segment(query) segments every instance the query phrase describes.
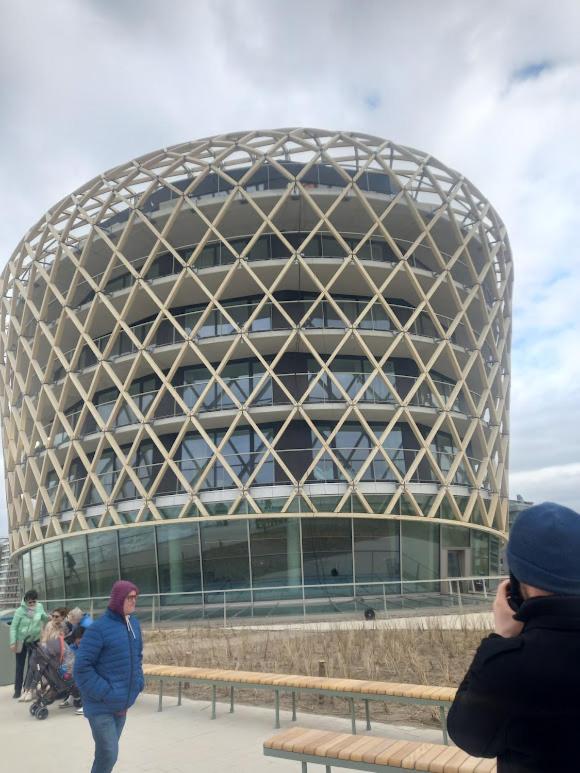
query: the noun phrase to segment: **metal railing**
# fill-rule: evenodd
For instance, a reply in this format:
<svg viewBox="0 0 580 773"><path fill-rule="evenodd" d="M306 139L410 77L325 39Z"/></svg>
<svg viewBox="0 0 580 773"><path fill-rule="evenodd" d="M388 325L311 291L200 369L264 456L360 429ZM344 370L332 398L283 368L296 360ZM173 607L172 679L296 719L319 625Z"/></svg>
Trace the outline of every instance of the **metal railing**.
<svg viewBox="0 0 580 773"><path fill-rule="evenodd" d="M411 611L434 610L461 612L465 607L479 607L488 610L498 585L506 577L502 575L489 575L452 578L433 578L425 580L400 580L315 584L282 585L161 593L140 593L136 614L141 620L150 622L152 628L178 623L218 621L225 627L248 619L299 618L305 620L310 616L324 616L340 614L360 616L365 610L372 608L377 618L382 619ZM93 615L106 607L109 596L43 599L43 603L50 607L75 604L87 610Z"/></svg>

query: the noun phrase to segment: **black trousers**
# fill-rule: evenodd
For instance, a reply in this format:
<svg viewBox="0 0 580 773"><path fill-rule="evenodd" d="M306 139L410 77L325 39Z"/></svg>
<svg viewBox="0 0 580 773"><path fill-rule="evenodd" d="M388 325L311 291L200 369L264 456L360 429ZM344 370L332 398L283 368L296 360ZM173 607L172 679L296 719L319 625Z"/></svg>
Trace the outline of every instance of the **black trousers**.
<svg viewBox="0 0 580 773"><path fill-rule="evenodd" d="M15 653L16 663L14 686L14 691L17 696L20 696L25 675L26 666L32 646L31 644L25 643L20 653Z"/></svg>

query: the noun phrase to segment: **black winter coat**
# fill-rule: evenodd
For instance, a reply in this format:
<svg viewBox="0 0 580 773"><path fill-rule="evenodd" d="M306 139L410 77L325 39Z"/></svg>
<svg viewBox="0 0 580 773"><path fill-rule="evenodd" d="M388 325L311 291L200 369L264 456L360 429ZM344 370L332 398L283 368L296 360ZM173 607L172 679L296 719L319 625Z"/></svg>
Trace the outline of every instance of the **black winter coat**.
<svg viewBox="0 0 580 773"><path fill-rule="evenodd" d="M521 607L515 618L524 622L524 629L518 637L506 638L493 634L483 640L463 681L448 715L448 731L455 743L473 756L498 757L498 773L579 773L580 766L580 597L551 596L529 599Z"/></svg>

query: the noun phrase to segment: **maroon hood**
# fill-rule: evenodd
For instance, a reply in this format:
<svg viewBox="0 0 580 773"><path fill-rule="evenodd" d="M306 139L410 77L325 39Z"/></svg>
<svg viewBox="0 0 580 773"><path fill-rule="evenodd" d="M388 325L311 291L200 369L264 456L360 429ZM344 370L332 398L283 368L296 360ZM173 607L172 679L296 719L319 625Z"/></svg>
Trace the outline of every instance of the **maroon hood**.
<svg viewBox="0 0 580 773"><path fill-rule="evenodd" d="M133 591L139 593L137 586L132 582L125 580L119 580L114 583L112 587L108 607L110 610L119 614L122 616L124 615L123 609L125 600L128 594Z"/></svg>

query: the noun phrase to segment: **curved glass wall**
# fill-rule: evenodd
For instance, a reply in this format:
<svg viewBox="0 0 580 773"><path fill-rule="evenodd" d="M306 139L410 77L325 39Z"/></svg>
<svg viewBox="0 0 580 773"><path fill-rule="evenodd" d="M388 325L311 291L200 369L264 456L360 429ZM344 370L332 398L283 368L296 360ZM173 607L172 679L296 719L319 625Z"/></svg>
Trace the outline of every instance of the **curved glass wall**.
<svg viewBox="0 0 580 773"><path fill-rule="evenodd" d="M112 583L119 578L132 579L143 594L163 594L163 604L220 603L224 597L213 592L239 590L236 600L283 599L349 595L373 592L373 584L384 584L387 594L432 592L439 589L441 576L455 576L442 571L442 557L446 551L462 550L471 556L470 575L474 577L495 576L499 573L499 540L487 532L421 521L351 518L275 518L214 520L178 524L150 525L90 534L47 543L21 556L20 569L24 588L35 586L42 598L70 603L89 598L108 597Z"/></svg>

